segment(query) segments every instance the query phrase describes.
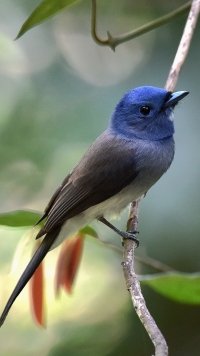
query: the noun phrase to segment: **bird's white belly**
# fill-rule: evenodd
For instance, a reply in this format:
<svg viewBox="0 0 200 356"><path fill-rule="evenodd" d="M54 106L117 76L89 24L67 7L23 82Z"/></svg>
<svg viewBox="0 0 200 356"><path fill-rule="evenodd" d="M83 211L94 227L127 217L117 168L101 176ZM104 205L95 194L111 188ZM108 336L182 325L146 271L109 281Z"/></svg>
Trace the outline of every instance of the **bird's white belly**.
<svg viewBox="0 0 200 356"><path fill-rule="evenodd" d="M132 201L140 197L145 191L143 187L131 184L125 188L119 193L112 197L99 204L93 206L89 208L80 214L68 220L63 225L59 234L55 242L52 247L52 249L56 247L64 240L69 236L74 234L82 227L90 223L95 219L101 216L108 217L115 217Z"/></svg>

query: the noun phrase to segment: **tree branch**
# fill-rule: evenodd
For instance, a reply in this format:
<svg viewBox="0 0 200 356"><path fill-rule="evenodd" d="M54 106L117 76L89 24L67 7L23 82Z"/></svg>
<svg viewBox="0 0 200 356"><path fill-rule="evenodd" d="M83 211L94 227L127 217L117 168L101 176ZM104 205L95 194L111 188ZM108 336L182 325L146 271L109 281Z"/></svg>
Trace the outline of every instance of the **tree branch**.
<svg viewBox="0 0 200 356"><path fill-rule="evenodd" d="M190 7L191 3L191 1L190 1L169 13L136 29L126 33L119 35L115 37L111 35L109 31L107 31L108 38L106 39L101 39L97 34L97 11L96 0L92 0L91 19L91 33L93 38L96 43L102 46L109 46L113 51L119 45L123 43L133 39L141 35L165 24L173 20L179 16L187 12L187 11Z"/></svg>
<svg viewBox="0 0 200 356"><path fill-rule="evenodd" d="M189 14L186 23L179 46L178 48L172 65L165 85L165 88L170 91L174 91L182 66L184 63L188 53L195 28L197 23L200 10L200 0L193 0Z"/></svg>
<svg viewBox="0 0 200 356"><path fill-rule="evenodd" d="M124 261L122 264L127 287L131 295L131 298L136 312L144 326L155 347L155 356L168 356L168 348L165 340L163 336L149 312L142 294L139 282L135 273L134 262L134 254L136 246L135 242L130 240L124 240ZM174 91L180 72L181 68L187 56L200 11L200 0L193 0L180 43L165 86L167 90ZM138 221L139 205L140 199L139 199L131 204L130 214L127 225L127 229L133 231L137 231Z"/></svg>
<svg viewBox="0 0 200 356"><path fill-rule="evenodd" d="M124 262L122 262L123 270L127 288L131 296L132 302L136 312L140 320L144 326L151 340L155 347L155 356L168 356L168 347L166 342L161 332L157 326L153 318L149 312L147 307L141 290L140 283L135 272L134 260L135 258L135 249L137 246L135 242L127 239L128 240L124 240ZM137 231L138 223L139 206L140 198L138 200L132 203L129 218L127 225L127 230Z"/></svg>

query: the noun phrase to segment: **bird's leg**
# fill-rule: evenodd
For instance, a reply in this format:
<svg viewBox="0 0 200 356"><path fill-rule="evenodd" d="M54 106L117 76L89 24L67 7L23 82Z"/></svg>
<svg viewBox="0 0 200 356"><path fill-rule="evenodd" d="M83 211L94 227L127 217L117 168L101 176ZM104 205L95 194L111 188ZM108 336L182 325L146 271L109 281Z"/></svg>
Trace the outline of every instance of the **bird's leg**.
<svg viewBox="0 0 200 356"><path fill-rule="evenodd" d="M113 225L103 217L99 217L98 220L110 228L114 231L124 239L128 239L133 240L136 244L138 248L139 244L139 240L136 237L136 233L137 235L138 231L126 231L128 232L122 231L120 230Z"/></svg>

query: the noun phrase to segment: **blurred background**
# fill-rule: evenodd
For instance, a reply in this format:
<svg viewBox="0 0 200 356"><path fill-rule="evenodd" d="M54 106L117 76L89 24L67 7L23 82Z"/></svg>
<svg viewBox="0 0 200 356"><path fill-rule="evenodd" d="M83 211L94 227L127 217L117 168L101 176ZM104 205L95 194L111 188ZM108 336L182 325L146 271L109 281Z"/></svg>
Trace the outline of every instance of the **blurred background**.
<svg viewBox="0 0 200 356"><path fill-rule="evenodd" d="M90 33L90 0L81 1L42 25L33 29L18 40L14 40L21 25L39 1L8 0L0 2L0 162L0 212L18 209L43 210L50 196L69 170L75 165L89 145L105 128L116 103L128 88L143 85L164 86L185 22L185 16L117 48L115 53L108 48L100 47L93 42ZM148 338L134 313L124 282L121 265L122 256L91 238L87 238L79 273L73 293L70 297L63 293L57 301L54 296L54 271L59 248L52 252L46 257L47 329L38 329L32 321L28 299L28 287L24 290L14 305L4 326L0 332L0 355L35 355L39 353L45 355L92 356L151 355L153 350ZM175 123L176 156L170 170L149 192L141 205L139 229L141 244L136 254L151 256L181 271L191 272L200 270L200 241L199 237L200 221L200 168L199 66L200 60L200 26L198 26L189 54L177 86L177 90L190 90L190 95L176 108ZM176 303L155 293L146 287L144 292L148 307L158 323L169 344L171 356L200 355L200 308ZM114 34L130 30L181 5L184 1L163 2L159 1L111 1L101 0L98 4L99 11L98 26L100 36L105 37L107 29ZM22 245L28 229L15 229L0 227L0 303L1 311L30 255L30 248L25 248L29 253L18 254L12 262L19 240ZM99 223L93 224L102 239L120 245L119 238ZM127 210L116 224L124 229L127 217ZM155 271L140 264L136 269L141 273Z"/></svg>

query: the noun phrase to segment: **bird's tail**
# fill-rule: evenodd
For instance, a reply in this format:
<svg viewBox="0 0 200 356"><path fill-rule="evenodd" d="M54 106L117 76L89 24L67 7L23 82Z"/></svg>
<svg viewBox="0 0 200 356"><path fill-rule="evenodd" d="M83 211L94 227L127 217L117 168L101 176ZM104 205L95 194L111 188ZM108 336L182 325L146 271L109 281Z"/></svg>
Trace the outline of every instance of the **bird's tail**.
<svg viewBox="0 0 200 356"><path fill-rule="evenodd" d="M22 274L11 295L7 302L3 311L0 317L0 327L2 326L14 302L23 289L30 279L41 262L51 247L60 231L60 227L58 228L57 228L53 231L47 234L39 247L36 251L35 253Z"/></svg>

